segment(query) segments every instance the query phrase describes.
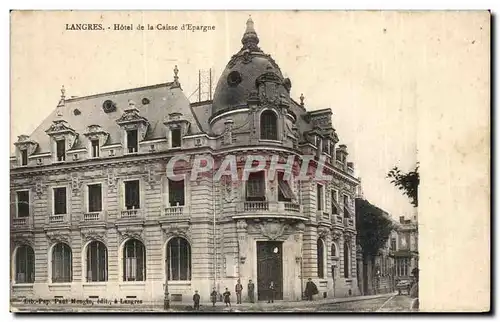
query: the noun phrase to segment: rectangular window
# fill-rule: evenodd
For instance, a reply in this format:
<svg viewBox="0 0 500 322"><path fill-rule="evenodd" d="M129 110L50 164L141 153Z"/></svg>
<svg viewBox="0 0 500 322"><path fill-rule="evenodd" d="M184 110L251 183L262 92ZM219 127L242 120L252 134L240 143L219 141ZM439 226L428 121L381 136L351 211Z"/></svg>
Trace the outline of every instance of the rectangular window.
<svg viewBox="0 0 500 322"><path fill-rule="evenodd" d="M23 166L28 164L28 153L26 149L20 151L21 153L21 165L23 165Z"/></svg>
<svg viewBox="0 0 500 322"><path fill-rule="evenodd" d="M349 197L348 195L344 195L343 197L344 209L344 218L348 218L350 217L349 204Z"/></svg>
<svg viewBox="0 0 500 322"><path fill-rule="evenodd" d="M253 172L249 174L248 180L246 184L246 201L265 201L265 176L263 170L258 172Z"/></svg>
<svg viewBox="0 0 500 322"><path fill-rule="evenodd" d="M327 154L330 154L330 144L329 140L325 140L327 139L323 140L323 152Z"/></svg>
<svg viewBox="0 0 500 322"><path fill-rule="evenodd" d="M140 209L140 207L139 180L135 180L131 181L126 181L125 184L125 205L126 209Z"/></svg>
<svg viewBox="0 0 500 322"><path fill-rule="evenodd" d="M65 140L57 140L56 143L56 147L57 161L65 161L66 149L65 144Z"/></svg>
<svg viewBox="0 0 500 322"><path fill-rule="evenodd" d="M168 181L169 203L171 207L178 206L184 206L185 204L184 182L184 180L178 181L174 181L169 179Z"/></svg>
<svg viewBox="0 0 500 322"><path fill-rule="evenodd" d="M181 146L181 130L179 129L172 129L171 132L171 138L172 148L182 147Z"/></svg>
<svg viewBox="0 0 500 322"><path fill-rule="evenodd" d="M323 187L321 184L317 184L317 210L323 210L323 202L324 204L323 198L324 200L323 191Z"/></svg>
<svg viewBox="0 0 500 322"><path fill-rule="evenodd" d="M283 202L291 202L293 198L294 200L294 195L292 190L288 182L289 181L284 180L284 173L282 172L278 172L278 187L279 185L278 194L278 201Z"/></svg>
<svg viewBox="0 0 500 322"><path fill-rule="evenodd" d="M337 191L332 189L331 192L331 213L335 215L337 215L339 210L338 211L337 196Z"/></svg>
<svg viewBox="0 0 500 322"><path fill-rule="evenodd" d="M92 185L88 185L88 211L91 212L101 212L102 210L102 191L101 184L90 184Z"/></svg>
<svg viewBox="0 0 500 322"><path fill-rule="evenodd" d="M99 140L93 140L91 141L92 157L95 158L99 157Z"/></svg>
<svg viewBox="0 0 500 322"><path fill-rule="evenodd" d="M138 152L138 135L137 130L131 130L127 131L127 149L128 153L134 153Z"/></svg>
<svg viewBox="0 0 500 322"><path fill-rule="evenodd" d="M66 187L61 187L59 188L54 188L54 213L55 215L59 215L66 214L67 210Z"/></svg>
<svg viewBox="0 0 500 322"><path fill-rule="evenodd" d="M17 216L18 218L25 217L29 217L30 212L29 197L29 191L18 191L17 194Z"/></svg>

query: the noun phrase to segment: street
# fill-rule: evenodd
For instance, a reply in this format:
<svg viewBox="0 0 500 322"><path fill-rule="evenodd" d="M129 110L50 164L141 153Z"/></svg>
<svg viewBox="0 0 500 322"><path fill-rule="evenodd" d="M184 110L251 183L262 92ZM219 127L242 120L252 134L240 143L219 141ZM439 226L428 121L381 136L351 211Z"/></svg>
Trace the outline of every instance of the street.
<svg viewBox="0 0 500 322"><path fill-rule="evenodd" d="M241 305L232 304L232 307L227 307L222 303L218 302L214 308L209 303L203 303L200 307L200 312L276 312L339 312L410 312L410 307L412 300L408 295L398 295L388 294L375 297L341 298L335 303L328 303L315 301L311 302L286 302L278 301L272 304L261 302L253 304L245 303ZM15 305L17 312L28 312L34 310L41 312L128 312L145 312L166 313L160 305L140 306L123 306L119 307L113 306L89 306L85 307L53 306L40 305L20 306ZM192 305L187 303L172 305L170 312L194 312Z"/></svg>

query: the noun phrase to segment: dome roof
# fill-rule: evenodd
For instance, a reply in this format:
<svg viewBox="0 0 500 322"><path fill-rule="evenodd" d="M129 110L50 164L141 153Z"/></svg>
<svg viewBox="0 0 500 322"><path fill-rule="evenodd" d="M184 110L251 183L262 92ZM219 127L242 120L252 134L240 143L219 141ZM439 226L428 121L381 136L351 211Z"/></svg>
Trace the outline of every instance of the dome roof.
<svg viewBox="0 0 500 322"><path fill-rule="evenodd" d="M258 46L259 40L254 28L254 23L250 17L246 24L246 30L242 38L242 42L243 46L239 52L233 55L219 79L214 95L212 107L212 116L227 110L241 106L246 105L250 92L257 90L256 80L260 76L267 73L276 75L280 80L286 84L290 84L289 80L283 80L283 76L279 67L270 55L265 54ZM283 87L282 91L287 92Z"/></svg>

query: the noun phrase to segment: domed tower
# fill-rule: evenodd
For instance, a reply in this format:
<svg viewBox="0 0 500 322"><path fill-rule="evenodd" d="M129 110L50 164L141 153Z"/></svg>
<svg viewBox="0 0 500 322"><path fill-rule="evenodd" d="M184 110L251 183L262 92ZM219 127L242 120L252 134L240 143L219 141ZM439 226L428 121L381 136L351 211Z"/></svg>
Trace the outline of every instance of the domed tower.
<svg viewBox="0 0 500 322"><path fill-rule="evenodd" d="M239 52L232 56L219 80L214 94L210 124L213 133L217 135L224 135L220 145L246 145L267 144L293 147L293 142L286 139L286 133L291 132L297 117L290 111L290 93L291 83L289 79L284 78L279 67L270 55L266 54L258 47L259 39L254 27L253 21L250 17L246 24L246 30L241 41L243 45Z"/></svg>

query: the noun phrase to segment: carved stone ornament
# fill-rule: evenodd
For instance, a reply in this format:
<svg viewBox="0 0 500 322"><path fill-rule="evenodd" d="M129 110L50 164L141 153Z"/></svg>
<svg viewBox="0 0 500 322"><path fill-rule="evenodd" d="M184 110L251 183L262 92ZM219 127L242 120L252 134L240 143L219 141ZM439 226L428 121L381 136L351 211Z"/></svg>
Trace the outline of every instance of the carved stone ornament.
<svg viewBox="0 0 500 322"><path fill-rule="evenodd" d="M271 240L276 240L284 235L285 232L288 227L285 223L277 221L267 221L269 222L261 223L259 225L260 231L262 235L270 239Z"/></svg>
<svg viewBox="0 0 500 322"><path fill-rule="evenodd" d="M102 242L106 245L106 239L107 235L105 230L103 229L98 229L86 228L81 230L82 240L83 243L90 241L98 241Z"/></svg>
<svg viewBox="0 0 500 322"><path fill-rule="evenodd" d="M115 172L114 168L108 168L107 171L107 182L108 190L113 191L116 189L118 179Z"/></svg>
<svg viewBox="0 0 500 322"><path fill-rule="evenodd" d="M318 229L318 236L321 238L326 238L329 234L330 230L325 227L323 227Z"/></svg>
<svg viewBox="0 0 500 322"><path fill-rule="evenodd" d="M64 243L68 245L71 245L71 236L69 231L46 231L46 235L48 240L51 244L62 243Z"/></svg>
<svg viewBox="0 0 500 322"><path fill-rule="evenodd" d="M337 240L339 240L342 236L343 235L341 231L335 230L333 230L332 233L332 239L336 241Z"/></svg>
<svg viewBox="0 0 500 322"><path fill-rule="evenodd" d="M35 186L35 190L36 196L38 199L42 198L46 185L44 184L42 179L39 177L37 177Z"/></svg>
<svg viewBox="0 0 500 322"><path fill-rule="evenodd" d="M155 168L154 170L153 166L144 166L143 171L145 172L144 177L145 175L145 182L149 183L149 184L153 189L154 185L158 182L158 179L155 174Z"/></svg>
<svg viewBox="0 0 500 322"><path fill-rule="evenodd" d="M171 237L182 237L189 240L190 230L190 225L186 223L184 224L179 223L176 223L172 224L162 224L162 229L167 239Z"/></svg>
<svg viewBox="0 0 500 322"><path fill-rule="evenodd" d="M144 241L143 232L143 227L141 226L129 226L125 227L117 226L117 231L119 232L120 238L120 242L122 242L127 239L136 239L142 242Z"/></svg>
<svg viewBox="0 0 500 322"><path fill-rule="evenodd" d="M79 173L72 173L71 176L71 187L73 195L78 196L80 192L82 183L80 179L80 177Z"/></svg>
<svg viewBox="0 0 500 322"><path fill-rule="evenodd" d="M14 245L16 246L20 246L27 245L33 247L34 245L34 234L30 232L22 232L24 233L19 233L13 234L11 238Z"/></svg>

